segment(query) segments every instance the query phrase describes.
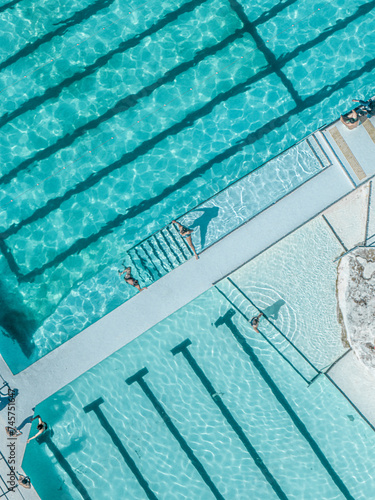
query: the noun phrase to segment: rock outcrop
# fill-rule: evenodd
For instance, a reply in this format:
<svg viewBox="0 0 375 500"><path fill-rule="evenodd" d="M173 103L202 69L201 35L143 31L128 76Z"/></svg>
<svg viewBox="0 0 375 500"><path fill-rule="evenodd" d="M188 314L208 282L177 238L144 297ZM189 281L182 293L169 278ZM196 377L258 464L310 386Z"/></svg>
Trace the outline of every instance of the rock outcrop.
<svg viewBox="0 0 375 500"><path fill-rule="evenodd" d="M348 342L360 360L368 368L375 371L375 248L369 247L362 247L354 250L342 258L338 267L337 292L339 320L343 327L343 336Z"/></svg>

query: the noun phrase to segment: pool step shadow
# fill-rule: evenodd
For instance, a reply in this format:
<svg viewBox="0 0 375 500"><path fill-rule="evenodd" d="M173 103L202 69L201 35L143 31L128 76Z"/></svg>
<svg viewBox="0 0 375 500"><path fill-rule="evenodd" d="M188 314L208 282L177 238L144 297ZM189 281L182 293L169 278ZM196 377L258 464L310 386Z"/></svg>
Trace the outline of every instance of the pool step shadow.
<svg viewBox="0 0 375 500"><path fill-rule="evenodd" d="M193 254L187 244L173 224L170 224L148 238L138 244L127 252L128 256L138 275L142 279L146 282L154 282L168 273L189 259Z"/></svg>

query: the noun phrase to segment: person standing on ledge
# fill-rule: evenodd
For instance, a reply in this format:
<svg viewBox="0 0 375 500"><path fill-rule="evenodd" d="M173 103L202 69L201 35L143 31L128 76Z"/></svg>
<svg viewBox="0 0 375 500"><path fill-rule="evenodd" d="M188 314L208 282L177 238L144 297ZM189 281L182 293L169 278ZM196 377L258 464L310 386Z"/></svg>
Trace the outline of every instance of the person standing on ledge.
<svg viewBox="0 0 375 500"><path fill-rule="evenodd" d="M141 291L148 288L146 287L141 288L139 284L138 280L131 276L131 267L129 266L125 268L124 271L118 271L120 276L125 273L126 273L124 277L125 282L130 285L135 287L136 288L140 291Z"/></svg>
<svg viewBox="0 0 375 500"><path fill-rule="evenodd" d="M191 235L193 231L192 229L187 228L175 220L173 220L172 223L177 225L181 237L186 239L186 241L192 250L194 254L196 259L200 259L195 249L194 245L192 241Z"/></svg>

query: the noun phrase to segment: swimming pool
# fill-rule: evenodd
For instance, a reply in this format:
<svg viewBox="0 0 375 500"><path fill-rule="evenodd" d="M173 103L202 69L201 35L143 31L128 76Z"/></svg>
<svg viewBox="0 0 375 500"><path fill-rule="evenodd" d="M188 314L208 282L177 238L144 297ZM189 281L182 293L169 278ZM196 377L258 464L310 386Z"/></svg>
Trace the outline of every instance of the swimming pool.
<svg viewBox="0 0 375 500"><path fill-rule="evenodd" d="M322 171L329 164L312 136L272 160L249 176L243 178L196 208L181 219L182 223L197 229L193 235L194 244L199 251L211 245L289 192L295 187ZM13 371L19 372L112 310L137 293L133 287L124 287L117 274L118 265L108 267L90 280L82 284L64 299L53 314L36 330L33 336L33 353L26 357L17 345L5 336L0 337L0 351L5 352L7 361L11 364ZM175 229L171 225L124 253L124 262L131 265L142 285L149 285L192 255ZM250 200L248 204L244 204L244 199ZM318 160L317 154L321 154L322 158Z"/></svg>
<svg viewBox="0 0 375 500"><path fill-rule="evenodd" d="M374 486L374 450L368 444L374 433L348 402L319 371L343 352L334 296L335 268L334 258L342 249L322 218L318 218L286 238L202 295L39 405L37 409L53 430L41 443L32 442L27 449L23 464L41 498L110 499L125 496L134 500L148 498L204 499L213 498L238 499L256 498L321 499L370 499ZM259 307L269 319L261 318L258 335L247 320L258 313ZM284 272L287 262L293 270L294 282ZM306 280L300 285L301 272ZM307 262L312 268L306 272Z"/></svg>
<svg viewBox="0 0 375 500"><path fill-rule="evenodd" d="M374 41L370 36L375 19L374 2L263 2L248 4L239 2L199 1L131 2L126 4L113 0L81 1L73 6L56 0L41 3L25 0L0 11L2 40L0 51L0 120L1 186L0 252L3 343L2 353L22 351L25 358L32 360L36 348L32 336L70 294L75 309L65 310L64 330L78 331L92 311L105 313L97 303L89 304L84 299L90 287L99 285L104 294L111 294L112 281L103 283L129 248L176 217L194 207L337 116L338 110L354 96L371 94L375 63L371 56ZM67 337L57 335L55 345Z"/></svg>

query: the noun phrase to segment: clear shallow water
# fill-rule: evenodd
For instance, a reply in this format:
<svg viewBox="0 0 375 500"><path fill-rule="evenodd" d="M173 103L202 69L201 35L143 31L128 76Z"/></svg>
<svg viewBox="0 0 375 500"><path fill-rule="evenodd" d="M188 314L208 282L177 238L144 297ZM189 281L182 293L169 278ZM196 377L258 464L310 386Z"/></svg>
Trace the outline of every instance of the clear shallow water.
<svg viewBox="0 0 375 500"><path fill-rule="evenodd" d="M137 382L130 386L124 381L146 366L148 371L143 380L201 465L224 499L248 499L250 494L256 498L274 499L277 495L215 403L219 397L234 419L237 431L241 430L259 455L262 471L266 467L288 499L302 500L354 498L358 500L370 498L374 487L374 450L368 444L374 433L323 375L309 386L262 337L258 336L239 312L227 316L232 306L216 289L212 289L89 371L37 407L38 411L51 426L53 433L44 443L33 442L28 446L23 465L42 499L83 498L77 487L92 499L131 498L135 500L149 498L124 459L123 447L152 492L158 499L208 499L214 495L178 442L152 404L150 397ZM296 340L308 356L313 352L302 331L287 319L286 310L299 309L299 304L286 302L275 322ZM267 295L262 288L263 306L272 307L277 297L285 296L285 291L270 286ZM192 343L188 348L194 362L191 366L182 353L172 355L170 351L188 337ZM252 269L244 267L241 276L232 277L244 285L251 279ZM99 398L103 399L99 410L86 412L82 409ZM232 333L241 334L249 347L245 353ZM299 358L300 367L308 377L316 372ZM202 382L205 376L218 396L211 397ZM261 321L260 329L272 338L276 335ZM331 338L321 329L321 349ZM325 313L332 324L335 311L326 309ZM249 316L255 312L247 307ZM226 314L225 324L219 324Z"/></svg>
<svg viewBox="0 0 375 500"><path fill-rule="evenodd" d="M212 1L202 2L134 2L127 4L110 0L69 6L52 0L42 5L24 1L1 13L2 40L0 58L1 103L0 136L2 198L0 223L2 242L0 263L3 304L0 323L19 344L8 349L8 339L2 339L7 361L20 349L30 361L36 356L32 335L70 294L67 323L61 329L78 331L88 310L106 312L96 301L83 310L87 288L98 282L121 262L125 250L279 153L321 125L332 120L354 95L361 97L372 94L374 64L371 58L373 40L366 35L366 45L362 44L364 33L371 33L374 20L372 3L347 2L343 4L295 2L292 6L271 2L252 5ZM107 288L104 293L111 297L112 279ZM356 29L366 20L366 31ZM67 337L58 335L52 345Z"/></svg>
<svg viewBox="0 0 375 500"><path fill-rule="evenodd" d="M325 368L341 355L345 350L341 341L341 329L337 321L336 281L337 277L337 262L333 262L343 251L341 246L323 219L318 217L287 237L231 275L231 279L251 301L253 305L227 280L220 282L220 289L248 316L255 315L254 305L271 318L276 327L307 355L314 365L321 369ZM277 346L287 355L291 352L292 360L297 360L300 367L300 361L284 338L270 324L265 323L263 327L275 341Z"/></svg>

